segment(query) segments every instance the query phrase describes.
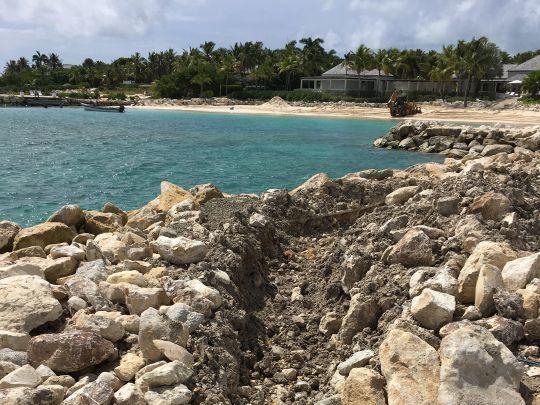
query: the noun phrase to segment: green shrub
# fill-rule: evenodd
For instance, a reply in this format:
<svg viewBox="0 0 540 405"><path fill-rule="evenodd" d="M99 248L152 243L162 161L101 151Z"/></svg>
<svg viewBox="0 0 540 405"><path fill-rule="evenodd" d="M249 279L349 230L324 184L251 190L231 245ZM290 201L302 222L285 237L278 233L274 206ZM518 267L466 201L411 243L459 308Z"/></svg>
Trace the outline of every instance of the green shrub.
<svg viewBox="0 0 540 405"><path fill-rule="evenodd" d="M126 100L126 94L123 92L111 92L113 93L109 93L107 98L111 100Z"/></svg>
<svg viewBox="0 0 540 405"><path fill-rule="evenodd" d="M522 89L529 94L534 97L540 94L540 70L529 73L523 80Z"/></svg>
<svg viewBox="0 0 540 405"><path fill-rule="evenodd" d="M202 97L205 98L211 98L215 95L214 94L212 90L205 90L204 92L203 90Z"/></svg>

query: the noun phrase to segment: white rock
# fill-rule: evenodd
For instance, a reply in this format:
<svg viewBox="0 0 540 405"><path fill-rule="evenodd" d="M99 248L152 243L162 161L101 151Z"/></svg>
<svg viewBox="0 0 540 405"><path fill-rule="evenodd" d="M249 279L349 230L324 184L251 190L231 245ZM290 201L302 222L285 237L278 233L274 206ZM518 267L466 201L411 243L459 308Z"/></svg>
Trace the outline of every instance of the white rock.
<svg viewBox="0 0 540 405"><path fill-rule="evenodd" d="M468 325L460 328L442 339L439 351L441 361L440 384L438 391L438 404L443 405L465 404L486 405L498 404L513 405L524 405L525 403L518 392L523 369L510 351L490 333L484 328L474 325Z"/></svg>
<svg viewBox="0 0 540 405"><path fill-rule="evenodd" d="M140 386L143 391L145 391L151 388L167 385L174 385L186 382L193 372L192 367L186 365L180 361L172 361L174 362L167 363L144 374L136 380L136 385Z"/></svg>
<svg viewBox="0 0 540 405"><path fill-rule="evenodd" d="M5 266L0 265L0 280L8 277L26 275L37 276L41 278L45 278L43 270L39 265L31 263L19 262L14 264L4 265Z"/></svg>
<svg viewBox="0 0 540 405"><path fill-rule="evenodd" d="M158 405L182 405L187 404L190 402L192 395L191 391L185 386L183 384L179 384L172 387L167 386L155 388L146 392L145 397L147 404Z"/></svg>
<svg viewBox="0 0 540 405"><path fill-rule="evenodd" d="M50 252L50 256L54 259L62 257L72 257L80 261L85 260L86 252L82 249L74 245L70 245L68 246L56 246L52 248Z"/></svg>
<svg viewBox="0 0 540 405"><path fill-rule="evenodd" d="M193 263L200 261L205 257L208 251L208 248L204 242L193 240L183 237L170 238L165 236L159 236L156 241L153 242L153 248L163 259L170 262L170 263L179 265Z"/></svg>
<svg viewBox="0 0 540 405"><path fill-rule="evenodd" d="M475 295L475 307L479 309L484 316L489 316L493 314L495 310L495 303L493 299L493 296L497 288L503 288L503 281L500 270L496 267L488 264L481 266L476 286Z"/></svg>
<svg viewBox="0 0 540 405"><path fill-rule="evenodd" d="M424 327L428 329L437 330L444 324L449 322L452 320L456 305L454 296L429 289L424 289L420 295L413 298L411 305L411 312L414 318Z"/></svg>
<svg viewBox="0 0 540 405"><path fill-rule="evenodd" d="M6 348L17 351L25 351L28 343L31 337L28 333L24 333L16 332L5 330L0 330L0 349Z"/></svg>
<svg viewBox="0 0 540 405"><path fill-rule="evenodd" d="M189 367L193 366L194 359L192 354L188 352L185 348L179 345L169 341L161 340L157 339L152 341L156 348L161 351L164 356L168 359L172 361L179 360L184 364Z"/></svg>
<svg viewBox="0 0 540 405"><path fill-rule="evenodd" d="M266 217L263 215L259 213L254 213L250 216L249 220L249 223L251 226L263 228L267 225L268 221Z"/></svg>
<svg viewBox="0 0 540 405"><path fill-rule="evenodd" d="M136 285L140 287L147 287L147 282L143 275L139 272L135 270L128 270L126 271L122 271L112 274L108 277L106 281L111 284L125 283L132 284Z"/></svg>
<svg viewBox="0 0 540 405"><path fill-rule="evenodd" d="M540 276L540 253L535 254L520 258L507 262L502 270L502 278L506 289L513 291L524 288L531 280Z"/></svg>
<svg viewBox="0 0 540 405"><path fill-rule="evenodd" d="M363 367L369 363L369 360L375 356L374 351L367 349L365 350L359 351L355 353L346 360L340 363L337 367L339 373L345 376L349 375L349 372L354 368Z"/></svg>
<svg viewBox="0 0 540 405"><path fill-rule="evenodd" d="M49 283L42 279L36 276L15 276L0 280L0 295L1 299L0 312L0 329L18 332L29 332L35 328L45 323L58 319L62 313L62 306L54 297Z"/></svg>
<svg viewBox="0 0 540 405"><path fill-rule="evenodd" d="M385 201L387 205L397 205L405 203L408 200L420 191L420 186L408 186L406 187L399 188L390 193L386 196Z"/></svg>
<svg viewBox="0 0 540 405"><path fill-rule="evenodd" d="M21 387L27 387L34 388L38 386L42 381L40 376L31 365L25 365L8 374L0 380L0 389L12 388Z"/></svg>

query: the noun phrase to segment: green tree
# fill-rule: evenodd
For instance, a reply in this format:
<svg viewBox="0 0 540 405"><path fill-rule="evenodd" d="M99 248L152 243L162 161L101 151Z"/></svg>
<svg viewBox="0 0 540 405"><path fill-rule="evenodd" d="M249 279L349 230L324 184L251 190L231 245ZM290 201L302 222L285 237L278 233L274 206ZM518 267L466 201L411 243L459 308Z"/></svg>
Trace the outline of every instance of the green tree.
<svg viewBox="0 0 540 405"><path fill-rule="evenodd" d="M522 89L529 94L534 97L540 95L540 70L529 73L524 79L522 85Z"/></svg>
<svg viewBox="0 0 540 405"><path fill-rule="evenodd" d="M58 54L54 53L49 54L47 64L52 70L54 70L59 69L63 67L62 63Z"/></svg>
<svg viewBox="0 0 540 405"><path fill-rule="evenodd" d="M358 82L359 92L361 89L361 74L365 71L371 69L373 65L374 58L372 50L368 47L362 44L356 49L356 52L352 56L351 61L352 67L357 71L358 75Z"/></svg>

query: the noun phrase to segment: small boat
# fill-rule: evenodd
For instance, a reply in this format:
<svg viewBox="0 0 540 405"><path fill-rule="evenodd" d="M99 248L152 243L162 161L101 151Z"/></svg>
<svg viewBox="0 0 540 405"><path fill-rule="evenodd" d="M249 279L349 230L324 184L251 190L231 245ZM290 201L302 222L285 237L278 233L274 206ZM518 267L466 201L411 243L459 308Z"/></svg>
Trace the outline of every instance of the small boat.
<svg viewBox="0 0 540 405"><path fill-rule="evenodd" d="M125 111L125 107L123 105L117 106L101 106L86 104L82 104L84 108L85 111L106 112L111 112L122 113Z"/></svg>

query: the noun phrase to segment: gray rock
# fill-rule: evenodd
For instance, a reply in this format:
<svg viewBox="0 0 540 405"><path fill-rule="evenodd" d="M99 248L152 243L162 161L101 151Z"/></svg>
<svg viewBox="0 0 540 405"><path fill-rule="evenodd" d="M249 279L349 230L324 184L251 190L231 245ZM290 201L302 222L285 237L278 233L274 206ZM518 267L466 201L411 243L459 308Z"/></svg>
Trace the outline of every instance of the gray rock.
<svg viewBox="0 0 540 405"><path fill-rule="evenodd" d="M371 350L367 349L355 353L350 357L346 360L340 363L337 367L337 369L341 375L347 376L352 369L359 367L363 367L369 363L369 360L375 356L375 353Z"/></svg>

